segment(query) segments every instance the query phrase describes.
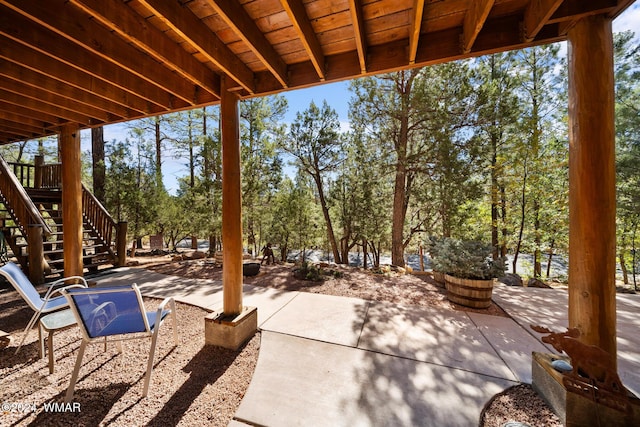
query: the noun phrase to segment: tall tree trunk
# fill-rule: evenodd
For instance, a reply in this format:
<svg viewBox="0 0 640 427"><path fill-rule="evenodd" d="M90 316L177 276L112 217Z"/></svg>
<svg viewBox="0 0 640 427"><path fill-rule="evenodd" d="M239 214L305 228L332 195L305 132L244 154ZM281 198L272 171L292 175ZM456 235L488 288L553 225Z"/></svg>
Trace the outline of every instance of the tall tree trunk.
<svg viewBox="0 0 640 427"><path fill-rule="evenodd" d="M517 261L520 250L522 244L524 225L525 225L526 209L526 189L527 177L528 173L527 171L526 158L525 162L523 180L521 192L521 214L519 232L513 259L512 264L512 271L514 274L517 273Z"/></svg>
<svg viewBox="0 0 640 427"><path fill-rule="evenodd" d="M625 260L624 259L625 255L624 250L621 249L619 252L619 257L620 267L622 272L623 278L623 282L626 286L629 283L628 278L628 272L626 266Z"/></svg>
<svg viewBox="0 0 640 427"><path fill-rule="evenodd" d="M313 175L314 182L316 183L321 206L327 229L327 235L331 248L333 254L334 260L337 264L342 264L340 253L332 226L331 217L330 219L329 211L323 189L322 181L318 172Z"/></svg>
<svg viewBox="0 0 640 427"><path fill-rule="evenodd" d="M499 198L498 196L499 188L497 176L497 137L493 131L491 134L492 159L491 172L491 226L492 248L492 256L493 260L497 260L500 256L499 251L499 223L498 225L499 217L498 213L499 207Z"/></svg>
<svg viewBox="0 0 640 427"><path fill-rule="evenodd" d="M155 172L156 184L157 188L162 188L163 184L162 170L161 163L161 155L162 151L161 142L162 142L160 126L160 120L159 116L154 117L155 133L155 148L156 152L155 167Z"/></svg>
<svg viewBox="0 0 640 427"><path fill-rule="evenodd" d="M106 178L105 155L105 145L102 126L91 129L92 152L93 184L93 192L96 198L104 205L105 203L105 182Z"/></svg>
<svg viewBox="0 0 640 427"><path fill-rule="evenodd" d="M546 277L549 278L554 248L555 243L555 239L556 238L552 239L550 246L548 259L547 264Z"/></svg>
<svg viewBox="0 0 640 427"><path fill-rule="evenodd" d="M534 277L539 278L541 277L541 238L540 221L539 217L540 213L540 205L537 199L535 199L533 204L534 214L535 247L534 252Z"/></svg>
<svg viewBox="0 0 640 427"><path fill-rule="evenodd" d="M500 185L500 193L501 195L500 200L501 208L502 232L502 241L500 246L501 248L500 254L503 259L507 257L507 251L508 229L506 223L507 213L506 190L505 185Z"/></svg>

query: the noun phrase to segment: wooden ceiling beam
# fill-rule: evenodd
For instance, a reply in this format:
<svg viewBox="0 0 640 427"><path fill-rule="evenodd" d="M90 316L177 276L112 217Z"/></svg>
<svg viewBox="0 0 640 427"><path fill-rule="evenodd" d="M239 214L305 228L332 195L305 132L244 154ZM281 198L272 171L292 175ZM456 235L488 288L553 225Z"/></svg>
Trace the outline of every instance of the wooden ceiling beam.
<svg viewBox="0 0 640 427"><path fill-rule="evenodd" d="M478 0L471 2L471 6L465 16L463 26L463 32L461 36L461 50L464 55L470 52L480 31L481 31L490 12L496 0Z"/></svg>
<svg viewBox="0 0 640 427"><path fill-rule="evenodd" d="M177 107L178 102L173 96L158 87L138 78L129 72L102 58L78 48L76 44L52 32L37 25L32 21L5 8L0 7L0 34L31 48L47 56L47 62L40 64L39 68L43 74L48 74L48 67L53 63L52 58L101 79L157 105L167 110ZM20 52L15 53L19 56Z"/></svg>
<svg viewBox="0 0 640 427"><path fill-rule="evenodd" d="M44 113L62 118L74 123L78 123L88 126L98 125L102 122L92 118L87 115L78 113L57 105L46 100L35 99L11 92L0 88L0 98L7 103Z"/></svg>
<svg viewBox="0 0 640 427"><path fill-rule="evenodd" d="M536 36L543 26L547 24L550 18L556 11L563 2L563 0L532 0L529 3L525 11L523 25L523 37L526 42L530 42L534 40Z"/></svg>
<svg viewBox="0 0 640 427"><path fill-rule="evenodd" d="M0 128L8 131L11 130L15 132L35 133L36 134L43 132L44 128L41 126L34 125L26 121L20 121L18 122L8 119L3 115L0 119Z"/></svg>
<svg viewBox="0 0 640 427"><path fill-rule="evenodd" d="M349 9L351 14L357 53L358 53L358 57L360 66L360 74L367 74L367 48L362 9L360 0L349 0Z"/></svg>
<svg viewBox="0 0 640 427"><path fill-rule="evenodd" d="M89 106L74 100L61 97L60 95L40 90L25 83L2 77L0 77L0 88L17 94L64 108L70 111L89 116L103 122L107 122L113 120L117 120L118 116L113 115L98 108Z"/></svg>
<svg viewBox="0 0 640 427"><path fill-rule="evenodd" d="M0 99L0 110L5 114L12 114L26 119L30 118L45 123L49 123L53 126L64 124L65 122L61 120L61 119L54 115L41 112L26 108L25 107L8 103Z"/></svg>
<svg viewBox="0 0 640 427"><path fill-rule="evenodd" d="M38 132L31 132L24 130L18 130L10 128L6 128L2 127L2 130L9 140L16 141L23 141L37 138L41 134Z"/></svg>
<svg viewBox="0 0 640 427"><path fill-rule="evenodd" d="M604 14L607 15L615 11L617 7L617 0L594 0L586 1L566 0L560 4L560 5L548 19L548 23L557 23L569 20L574 21L578 19L594 15Z"/></svg>
<svg viewBox="0 0 640 427"><path fill-rule="evenodd" d="M301 0L281 0L281 4L286 11L311 61L320 81L324 81L326 77L325 64L325 58L320 43L310 22L304 6Z"/></svg>
<svg viewBox="0 0 640 427"><path fill-rule="evenodd" d="M124 69L138 77L155 85L187 103L195 104L195 98L196 90L194 86L176 74L126 42L92 19L91 16L70 4L65 0L48 0L44 2L37 0L0 0L0 3L8 7L92 53ZM58 13L51 13L52 8Z"/></svg>
<svg viewBox="0 0 640 427"><path fill-rule="evenodd" d="M236 0L206 0L208 4L212 7L225 22L249 47L259 59L276 78L284 88L288 88L288 80L287 65L265 37L253 20L247 13L241 4Z"/></svg>
<svg viewBox="0 0 640 427"><path fill-rule="evenodd" d="M200 86L218 98L220 95L220 77L169 38L161 31L149 23L141 16L125 5L118 2L112 2L100 0L72 0L72 3L106 27L118 33L121 37L154 57L157 61L169 64L179 74L193 83Z"/></svg>
<svg viewBox="0 0 640 427"><path fill-rule="evenodd" d="M416 64L415 62L422 26L423 15L424 9L425 0L414 0L414 6L411 12L411 25L409 41L409 47L408 60L410 65Z"/></svg>
<svg viewBox="0 0 640 427"><path fill-rule="evenodd" d="M0 75L26 84L35 88L40 88L45 91L68 99L77 101L84 104L110 113L117 117L128 118L132 116L132 111L127 108L113 102L106 100L91 93L81 90L62 82L25 68L13 63L7 62L0 69Z"/></svg>
<svg viewBox="0 0 640 427"><path fill-rule="evenodd" d="M6 37L0 36L0 58L16 64L24 68L39 72L43 69L42 64L47 64L45 72L51 78L96 95L143 114L153 112L152 105L148 101L96 77L88 74L83 71L61 62L54 60L43 54Z"/></svg>
<svg viewBox="0 0 640 427"><path fill-rule="evenodd" d="M140 0L157 18L161 20L213 63L250 93L255 93L254 74L212 31L185 6L176 1L158 0Z"/></svg>
<svg viewBox="0 0 640 427"><path fill-rule="evenodd" d="M48 128L52 126L56 126L54 123L41 121L35 118L29 117L25 117L15 113L11 112L3 112L1 116L2 119L17 123L24 123L30 126L35 127L41 130Z"/></svg>

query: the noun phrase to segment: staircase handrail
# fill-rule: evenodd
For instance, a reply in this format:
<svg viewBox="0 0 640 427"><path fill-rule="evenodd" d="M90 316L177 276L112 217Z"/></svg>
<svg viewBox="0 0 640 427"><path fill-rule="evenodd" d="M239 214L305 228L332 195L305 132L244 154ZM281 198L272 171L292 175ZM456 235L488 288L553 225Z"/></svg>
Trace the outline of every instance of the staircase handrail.
<svg viewBox="0 0 640 427"><path fill-rule="evenodd" d="M37 225L42 227L44 236L51 235L52 231L26 192L24 188L10 169L9 166L2 156L0 156L0 174L4 175L6 179L0 179L0 192L11 209L7 209L10 213L17 225L25 236L27 235L27 227L30 225Z"/></svg>
<svg viewBox="0 0 640 427"><path fill-rule="evenodd" d="M117 224L116 223L108 212L100 202L86 187L83 182L82 187L82 198L83 214L99 236L109 249L111 251L113 231Z"/></svg>

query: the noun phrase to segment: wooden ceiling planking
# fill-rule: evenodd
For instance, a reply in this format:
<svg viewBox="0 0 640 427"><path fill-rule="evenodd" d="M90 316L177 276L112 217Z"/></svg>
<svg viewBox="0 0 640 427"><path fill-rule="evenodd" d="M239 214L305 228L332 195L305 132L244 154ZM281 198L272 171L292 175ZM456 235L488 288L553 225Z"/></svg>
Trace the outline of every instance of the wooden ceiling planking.
<svg viewBox="0 0 640 427"><path fill-rule="evenodd" d="M132 9L119 7L117 3L107 2L100 0L73 0L73 4L92 16L94 20L99 20L102 25L116 32L121 37L141 50L152 56L159 62L170 68L192 83L198 85L211 93L219 97L220 83L219 78L215 78L204 65L183 49L176 49L176 43L165 37L162 31L154 27Z"/></svg>
<svg viewBox="0 0 640 427"><path fill-rule="evenodd" d="M0 0L0 62L0 125L0 144L30 136L42 127L42 135L53 132L60 124L75 123L85 127L176 111L219 102L220 80L225 73L237 82L236 92L242 99L285 90L442 62L563 39L577 18L597 14L616 16L632 4L633 0L401 0L119 0L107 2L99 0Z"/></svg>
<svg viewBox="0 0 640 427"><path fill-rule="evenodd" d="M77 88L90 92L105 99L144 114L154 112L147 101L107 82L96 78L67 64L57 61L50 61L49 57L39 52L24 46L10 39L0 36L0 58L8 61L4 66L10 67L9 62L14 63L20 67L34 71ZM45 71L41 68L44 62L48 65ZM15 54L20 51L20 55Z"/></svg>
<svg viewBox="0 0 640 427"><path fill-rule="evenodd" d="M90 107L94 107L122 118L128 118L133 116L133 111L126 107L95 95L91 92L82 90L29 69L7 62L0 69L0 75L13 80L17 82L21 82L35 88L42 88L49 93L56 94L68 99L77 101Z"/></svg>
<svg viewBox="0 0 640 427"><path fill-rule="evenodd" d="M119 37L114 37L112 32L100 25L87 14L64 0L50 0L43 2L36 0L0 0L4 6L9 7L42 26L62 37L66 38L72 43L85 49L92 54L116 65L135 75L139 78L155 85L187 103L193 103L195 90L194 86L166 68L160 67L155 60L127 43ZM59 12L55 15L50 13L49 7L53 7ZM59 15L65 19L58 19Z"/></svg>

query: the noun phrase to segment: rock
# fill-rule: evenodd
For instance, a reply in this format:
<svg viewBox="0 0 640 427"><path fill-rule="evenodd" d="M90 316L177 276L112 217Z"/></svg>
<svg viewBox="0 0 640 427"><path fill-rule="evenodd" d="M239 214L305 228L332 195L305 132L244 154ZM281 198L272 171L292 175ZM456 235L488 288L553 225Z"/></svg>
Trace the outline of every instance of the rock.
<svg viewBox="0 0 640 427"><path fill-rule="evenodd" d="M181 255L174 255L172 258L172 262L178 262L183 260L183 256Z"/></svg>
<svg viewBox="0 0 640 427"><path fill-rule="evenodd" d="M561 359L557 359L552 362L551 365L556 371L563 373L569 372L573 370L571 364L566 361Z"/></svg>
<svg viewBox="0 0 640 427"><path fill-rule="evenodd" d="M127 262L127 266L136 266L140 265L140 262L136 260L132 260Z"/></svg>
<svg viewBox="0 0 640 427"><path fill-rule="evenodd" d="M544 282L539 279L535 278L530 278L527 283L527 287L544 288L552 288Z"/></svg>
<svg viewBox="0 0 640 427"><path fill-rule="evenodd" d="M523 285L523 281L521 277L517 274L513 273L506 273L505 276L498 278L498 281L507 285L510 286L522 287Z"/></svg>
<svg viewBox="0 0 640 427"><path fill-rule="evenodd" d="M195 260L196 259L202 259L206 258L206 252L196 251L191 254L190 258Z"/></svg>

